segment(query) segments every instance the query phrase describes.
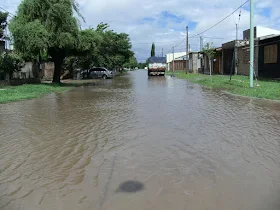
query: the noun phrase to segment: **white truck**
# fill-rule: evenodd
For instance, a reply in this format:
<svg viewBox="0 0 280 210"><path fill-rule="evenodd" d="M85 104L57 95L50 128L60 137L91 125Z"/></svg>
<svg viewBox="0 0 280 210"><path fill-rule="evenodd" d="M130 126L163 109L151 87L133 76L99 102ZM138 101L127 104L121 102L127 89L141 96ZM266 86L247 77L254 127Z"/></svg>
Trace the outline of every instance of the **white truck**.
<svg viewBox="0 0 280 210"><path fill-rule="evenodd" d="M165 72L167 68L166 61L165 57L150 57L148 60L148 76L164 76L165 74Z"/></svg>

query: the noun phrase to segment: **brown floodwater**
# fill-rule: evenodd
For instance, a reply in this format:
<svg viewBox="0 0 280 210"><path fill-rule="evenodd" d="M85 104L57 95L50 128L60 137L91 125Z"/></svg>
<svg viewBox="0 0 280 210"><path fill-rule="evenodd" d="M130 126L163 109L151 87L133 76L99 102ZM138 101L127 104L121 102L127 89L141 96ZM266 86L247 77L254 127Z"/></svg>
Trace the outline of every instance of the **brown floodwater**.
<svg viewBox="0 0 280 210"><path fill-rule="evenodd" d="M169 77L155 77L149 78L143 69L112 80L100 80L93 85L79 87L67 92L49 95L43 98L0 105L0 209L7 210L153 210L260 210L280 210L280 103L233 96L203 88L183 80Z"/></svg>

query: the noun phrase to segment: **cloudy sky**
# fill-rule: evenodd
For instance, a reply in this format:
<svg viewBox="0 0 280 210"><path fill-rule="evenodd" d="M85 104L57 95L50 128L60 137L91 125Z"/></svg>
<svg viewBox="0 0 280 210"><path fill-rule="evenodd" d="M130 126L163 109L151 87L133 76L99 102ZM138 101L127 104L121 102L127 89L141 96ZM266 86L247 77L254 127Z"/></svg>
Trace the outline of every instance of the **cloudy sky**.
<svg viewBox="0 0 280 210"><path fill-rule="evenodd" d="M95 27L98 23L103 22L108 23L112 29L118 32L124 32L130 35L134 51L138 61L144 61L149 56L152 42L156 43L156 54L161 56L163 48L163 54L168 53L173 46L178 45L175 49L176 52L185 51L186 42L183 40L186 35L186 25L189 25L189 35L193 36L207 29L231 13L247 0L150 0L79 0L80 9L87 22L82 24L83 28L90 27ZM204 38L204 43L211 42L216 46L218 46L225 42L235 39L235 25L239 23L239 38L242 39L242 31L249 28L249 2L241 8L241 17L239 22L239 10L220 24L202 35ZM280 30L280 0L255 0L255 24ZM1 0L0 6L14 14L21 0ZM199 50L199 37L195 37L190 39L191 51Z"/></svg>

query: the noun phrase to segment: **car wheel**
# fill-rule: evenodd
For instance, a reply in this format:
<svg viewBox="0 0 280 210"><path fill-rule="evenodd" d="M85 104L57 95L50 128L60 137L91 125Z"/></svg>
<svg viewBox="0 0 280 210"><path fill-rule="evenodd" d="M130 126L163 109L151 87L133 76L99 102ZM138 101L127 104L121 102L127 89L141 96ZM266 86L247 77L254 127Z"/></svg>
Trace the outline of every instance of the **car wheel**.
<svg viewBox="0 0 280 210"><path fill-rule="evenodd" d="M107 75L103 75L102 77L105 81L107 79Z"/></svg>

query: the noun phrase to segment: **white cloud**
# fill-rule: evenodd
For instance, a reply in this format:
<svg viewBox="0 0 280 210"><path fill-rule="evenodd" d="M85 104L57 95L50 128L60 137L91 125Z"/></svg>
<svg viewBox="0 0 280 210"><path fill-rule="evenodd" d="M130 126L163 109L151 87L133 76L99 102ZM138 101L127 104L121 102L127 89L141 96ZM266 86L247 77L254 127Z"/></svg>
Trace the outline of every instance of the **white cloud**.
<svg viewBox="0 0 280 210"><path fill-rule="evenodd" d="M184 38L186 25L197 21L196 27L190 29L190 36L194 35L208 28L226 16L240 6L241 1L219 0L156 0L152 1L148 0L79 0L81 11L87 21L82 27L95 27L98 23L103 22L109 23L112 29L119 32L125 32L130 34L131 39L136 56L141 61L145 60L149 55L152 42L156 42L156 48L157 54L161 54L161 49L164 48L164 52L168 52L175 44L180 43L180 39ZM256 12L255 21L256 25L260 25L277 29L279 29L280 16L279 12L280 8L280 1L272 0L256 0ZM235 25L239 18L239 11L232 16L203 35L207 37L216 37L225 39L216 39L204 38L205 42L212 42L216 45L232 40L235 36ZM239 31L239 38L242 38L242 31L249 28L249 12L243 8L241 15ZM2 0L0 6L14 13L20 0ZM183 19L179 22L172 18L164 19L161 14L163 11L167 11ZM191 48L194 50L199 50L199 38L190 39ZM185 41L174 50L182 51L185 47ZM156 20L144 22L143 18L153 18ZM263 14L264 9L271 14ZM248 9L248 3L245 8Z"/></svg>

